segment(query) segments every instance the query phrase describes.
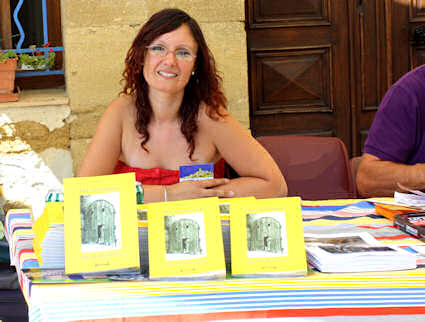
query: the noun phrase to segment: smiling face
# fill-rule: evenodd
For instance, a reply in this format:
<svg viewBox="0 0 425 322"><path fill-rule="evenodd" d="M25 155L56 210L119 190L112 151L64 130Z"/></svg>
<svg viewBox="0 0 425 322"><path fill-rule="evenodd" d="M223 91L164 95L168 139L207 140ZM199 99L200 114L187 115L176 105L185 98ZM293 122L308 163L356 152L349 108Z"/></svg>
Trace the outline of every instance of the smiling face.
<svg viewBox="0 0 425 322"><path fill-rule="evenodd" d="M156 44L164 47L168 52L165 56L155 55L150 50L146 50L143 69L143 74L145 79L149 86L149 93L161 92L169 94L183 94L186 85L190 79L192 71L194 71L196 58L191 61L181 59L177 59L175 53L182 49L187 51L192 55L196 57L198 46L188 26L185 24L170 32L161 35L148 46L154 49Z"/></svg>

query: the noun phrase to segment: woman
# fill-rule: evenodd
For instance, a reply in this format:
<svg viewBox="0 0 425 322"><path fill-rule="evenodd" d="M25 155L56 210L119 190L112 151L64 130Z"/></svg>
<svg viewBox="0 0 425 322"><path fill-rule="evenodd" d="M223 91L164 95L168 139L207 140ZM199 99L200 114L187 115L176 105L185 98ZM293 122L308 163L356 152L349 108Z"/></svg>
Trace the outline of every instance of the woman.
<svg viewBox="0 0 425 322"><path fill-rule="evenodd" d="M196 21L179 9L165 9L153 15L136 36L126 58L126 66L123 74L125 85L121 95L110 104L101 119L79 170L78 176L91 176L134 171L138 180L143 182L145 202L186 199L215 196L226 197L254 196L259 197L278 197L287 195L287 185L277 165L265 150L226 110L226 100L220 88L221 79L217 74L214 60ZM187 181L179 183L178 166L198 163L215 163L215 179L201 181ZM222 178L223 159L234 168L240 177L232 180Z"/></svg>

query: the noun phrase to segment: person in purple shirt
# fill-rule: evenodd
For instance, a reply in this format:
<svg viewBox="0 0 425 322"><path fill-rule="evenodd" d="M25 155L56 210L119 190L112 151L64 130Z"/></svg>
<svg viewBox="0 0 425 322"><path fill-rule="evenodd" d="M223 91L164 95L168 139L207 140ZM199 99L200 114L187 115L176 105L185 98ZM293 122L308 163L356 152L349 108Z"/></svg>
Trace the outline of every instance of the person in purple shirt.
<svg viewBox="0 0 425 322"><path fill-rule="evenodd" d="M382 100L371 127L363 151L362 159L357 172L357 186L361 196L393 196L395 191L403 187L420 190L425 189L425 64L410 71L397 81L388 91Z"/></svg>

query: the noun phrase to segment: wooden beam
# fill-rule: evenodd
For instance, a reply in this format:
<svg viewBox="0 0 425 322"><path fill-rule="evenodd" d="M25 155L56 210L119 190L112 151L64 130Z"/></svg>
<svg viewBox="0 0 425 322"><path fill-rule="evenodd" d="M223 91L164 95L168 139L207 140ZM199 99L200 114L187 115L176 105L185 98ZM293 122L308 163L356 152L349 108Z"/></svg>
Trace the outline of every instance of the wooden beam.
<svg viewBox="0 0 425 322"><path fill-rule="evenodd" d="M0 47L4 49L11 48L12 48L12 42L11 25L10 4L10 0L0 0L0 36L1 38Z"/></svg>

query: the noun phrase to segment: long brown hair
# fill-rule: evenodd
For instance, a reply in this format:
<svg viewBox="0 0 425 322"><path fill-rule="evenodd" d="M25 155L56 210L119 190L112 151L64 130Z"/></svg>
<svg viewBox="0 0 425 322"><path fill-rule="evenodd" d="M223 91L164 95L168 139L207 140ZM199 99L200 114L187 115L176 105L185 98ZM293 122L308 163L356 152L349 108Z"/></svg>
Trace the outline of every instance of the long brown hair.
<svg viewBox="0 0 425 322"><path fill-rule="evenodd" d="M125 68L122 75L125 84L121 94L136 95L136 101L137 117L135 127L142 137L141 147L148 152L145 146L150 136L147 128L152 116L152 108L148 96L148 85L143 75L143 65L146 47L152 43L157 37L174 30L185 24L189 27L198 45L198 51L195 64L195 71L185 88L184 95L179 111L179 116L181 120L181 131L189 145L189 156L191 160L195 147L194 136L198 129L197 120L201 103L204 102L207 106L207 115L214 119L223 115L220 111L220 107L226 108L227 101L221 89L222 78L217 74L214 58L206 43L202 32L197 22L184 11L177 9L165 9L156 13L144 24L134 40L127 54L125 61Z"/></svg>

